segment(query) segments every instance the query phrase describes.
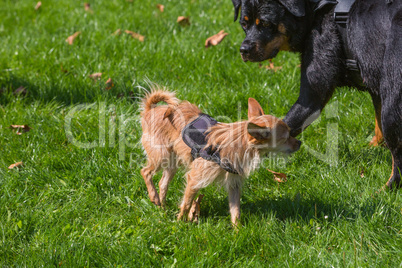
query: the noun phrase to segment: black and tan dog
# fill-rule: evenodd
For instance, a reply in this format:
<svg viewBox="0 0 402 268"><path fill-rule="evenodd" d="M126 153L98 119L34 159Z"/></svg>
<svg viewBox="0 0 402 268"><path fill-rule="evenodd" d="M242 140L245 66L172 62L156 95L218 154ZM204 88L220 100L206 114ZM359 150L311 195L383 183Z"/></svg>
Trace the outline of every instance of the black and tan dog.
<svg viewBox="0 0 402 268"><path fill-rule="evenodd" d="M299 98L287 114L284 120L290 127L292 136L297 136L313 120L317 117L331 97L336 87L343 86L352 86L370 93L376 111L376 135L371 143L376 144L382 134L393 158L393 167L391 176L387 183L388 188L402 187L401 179L402 165L402 0L355 0L343 21L335 20L336 10L341 5L350 4L349 0L327 0L232 0L235 8L235 21L241 8L240 23L246 34L240 49L243 60L258 62L275 57L280 50L292 51L301 53L301 81Z"/></svg>

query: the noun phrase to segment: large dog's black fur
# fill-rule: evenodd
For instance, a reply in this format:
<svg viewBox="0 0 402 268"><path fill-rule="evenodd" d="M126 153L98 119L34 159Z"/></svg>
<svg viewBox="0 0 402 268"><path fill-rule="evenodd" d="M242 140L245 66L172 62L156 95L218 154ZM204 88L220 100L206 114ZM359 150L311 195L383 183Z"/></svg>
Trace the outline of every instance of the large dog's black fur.
<svg viewBox="0 0 402 268"><path fill-rule="evenodd" d="M387 183L388 187L401 187L402 157L402 0L356 0L351 9L347 26L347 42L343 41L339 30L334 19L334 5L329 4L317 10L315 0L232 0L235 8L235 21L241 8L240 23L246 34L240 50L244 61L261 61L274 57L281 50L287 50L301 53L301 75L300 94L298 99L287 114L284 120L291 128L291 135L296 136L300 133L317 117L331 97L336 87L343 86L352 86L370 93L376 112L376 118L382 130L386 144L393 156L393 168L391 177ZM349 50L352 56L357 62L361 72L354 73L346 68L346 50Z"/></svg>

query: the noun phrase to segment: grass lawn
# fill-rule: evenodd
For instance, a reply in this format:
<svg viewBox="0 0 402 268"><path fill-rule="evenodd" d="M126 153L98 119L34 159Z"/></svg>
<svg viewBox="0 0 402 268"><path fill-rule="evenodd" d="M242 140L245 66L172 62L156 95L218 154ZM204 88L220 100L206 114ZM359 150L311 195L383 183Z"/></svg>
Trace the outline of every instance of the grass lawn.
<svg viewBox="0 0 402 268"><path fill-rule="evenodd" d="M231 1L125 0L106 0L90 1L91 11L85 11L83 0L43 0L40 8L35 10L36 1L20 0L2 0L0 11L0 266L118 267L176 266L181 267L251 266L310 267L402 267L402 192L377 192L387 181L391 171L391 155L386 148L371 148L367 145L374 133L374 111L368 94L344 88L337 90L322 116L299 137L303 142L301 150L285 161L281 158L266 160L265 167L287 174L287 183L277 183L270 172L262 167L246 181L241 199L242 226L237 233L231 226L226 193L222 188L211 186L201 191L205 196L201 204L200 224L177 222L175 217L184 187L183 171L177 174L169 190L166 210L161 210L150 203L144 183L139 171L145 160L140 144L141 131L139 122L138 101L148 80L175 90L179 98L198 104L205 112L226 123L247 117L247 97L256 97L266 112L282 118L298 97L300 72L298 54L280 53L272 62L281 69L275 71L260 67L258 63L243 63L238 50L244 35L238 23L233 23L233 9ZM230 34L218 46L204 49L205 39L223 29ZM32 129L19 135L8 126L28 124ZM176 23L177 16L189 16L191 24L185 28ZM145 36L145 41L141 42L124 33L126 29ZM72 45L66 43L66 38L77 31L81 32ZM102 72L101 80L94 82L88 75ZM26 94L14 95L14 91L21 86L26 89ZM7 169L10 165L20 161L24 163L21 168ZM114 86L106 91L108 77L113 79ZM158 2L166 7L163 13L155 7ZM122 30L122 35L111 35L118 29Z"/></svg>

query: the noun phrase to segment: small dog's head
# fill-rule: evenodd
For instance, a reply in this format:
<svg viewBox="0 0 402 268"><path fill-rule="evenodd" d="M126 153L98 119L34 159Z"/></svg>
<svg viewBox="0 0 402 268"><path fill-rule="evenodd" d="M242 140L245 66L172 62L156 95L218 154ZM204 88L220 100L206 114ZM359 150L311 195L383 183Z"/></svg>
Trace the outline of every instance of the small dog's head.
<svg viewBox="0 0 402 268"><path fill-rule="evenodd" d="M256 147L261 149L264 153L273 152L292 153L298 151L302 142L290 136L290 130L286 123L276 117L269 115L265 115L259 103L254 98L249 98L248 103L248 118L247 129L249 137L249 143Z"/></svg>
<svg viewBox="0 0 402 268"><path fill-rule="evenodd" d="M241 26L246 34L246 36L240 47L241 56L244 61L249 61L258 62L273 58L277 55L279 51L291 51L295 50L296 42L301 33L294 27L300 23L297 23L298 18L305 16L305 5L304 0L232 0L235 8L235 14L234 18L236 22L241 7L241 15L239 21Z"/></svg>

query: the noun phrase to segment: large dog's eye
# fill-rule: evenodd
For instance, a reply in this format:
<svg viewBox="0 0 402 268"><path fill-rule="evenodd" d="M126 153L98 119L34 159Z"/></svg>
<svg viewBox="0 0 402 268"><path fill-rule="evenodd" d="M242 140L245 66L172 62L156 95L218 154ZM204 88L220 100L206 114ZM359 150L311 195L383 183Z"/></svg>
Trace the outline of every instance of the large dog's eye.
<svg viewBox="0 0 402 268"><path fill-rule="evenodd" d="M262 26L266 28L267 28L271 26L271 23L266 21L262 21Z"/></svg>

